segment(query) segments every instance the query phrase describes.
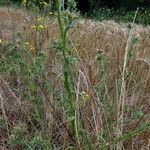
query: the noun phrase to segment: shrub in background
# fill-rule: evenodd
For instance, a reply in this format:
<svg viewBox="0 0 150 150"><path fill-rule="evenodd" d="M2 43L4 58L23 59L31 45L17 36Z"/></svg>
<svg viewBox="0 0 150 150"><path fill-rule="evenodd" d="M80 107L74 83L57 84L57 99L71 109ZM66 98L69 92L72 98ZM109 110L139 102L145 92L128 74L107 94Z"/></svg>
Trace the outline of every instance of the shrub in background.
<svg viewBox="0 0 150 150"><path fill-rule="evenodd" d="M11 5L12 4L11 0L0 0L0 5L6 6L7 5Z"/></svg>

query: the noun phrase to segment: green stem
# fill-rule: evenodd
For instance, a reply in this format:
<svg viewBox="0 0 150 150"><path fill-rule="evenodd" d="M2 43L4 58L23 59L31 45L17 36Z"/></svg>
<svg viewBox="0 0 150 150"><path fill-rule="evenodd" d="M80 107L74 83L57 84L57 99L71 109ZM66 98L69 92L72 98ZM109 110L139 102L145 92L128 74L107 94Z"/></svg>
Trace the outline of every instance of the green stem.
<svg viewBox="0 0 150 150"><path fill-rule="evenodd" d="M61 0L57 0L56 2L57 8L58 21L59 25L60 35L62 47L62 51L64 60L63 68L64 84L65 88L67 92L67 99L69 106L68 105L69 111L69 115L71 118L75 116L75 111L72 92L72 87L70 79L69 70L69 61L67 57L68 53L69 55L67 44L67 33L65 29L65 25L63 21L62 14L62 2ZM71 127L72 131L74 134L75 136L75 120L74 118L71 122Z"/></svg>

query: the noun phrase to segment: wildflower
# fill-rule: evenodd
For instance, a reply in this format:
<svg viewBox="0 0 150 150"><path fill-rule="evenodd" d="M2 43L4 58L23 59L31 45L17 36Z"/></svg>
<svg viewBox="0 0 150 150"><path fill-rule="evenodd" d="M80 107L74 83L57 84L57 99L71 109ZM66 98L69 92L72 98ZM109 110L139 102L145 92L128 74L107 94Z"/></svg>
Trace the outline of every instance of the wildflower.
<svg viewBox="0 0 150 150"><path fill-rule="evenodd" d="M85 92L81 92L82 95L87 94Z"/></svg>
<svg viewBox="0 0 150 150"><path fill-rule="evenodd" d="M2 44L3 43L1 39L0 40L0 44Z"/></svg>
<svg viewBox="0 0 150 150"><path fill-rule="evenodd" d="M79 105L81 106L85 106L89 99L89 94L86 92L84 91L80 93L81 97L81 101L79 101Z"/></svg>
<svg viewBox="0 0 150 150"><path fill-rule="evenodd" d="M44 25L40 25L37 27L41 30L42 30L46 27Z"/></svg>
<svg viewBox="0 0 150 150"><path fill-rule="evenodd" d="M48 5L48 3L44 2L43 3L43 4L46 8Z"/></svg>
<svg viewBox="0 0 150 150"><path fill-rule="evenodd" d="M34 48L32 47L29 49L32 51L34 51Z"/></svg>
<svg viewBox="0 0 150 150"><path fill-rule="evenodd" d="M34 53L35 51L35 49L32 45L30 48L30 52Z"/></svg>
<svg viewBox="0 0 150 150"><path fill-rule="evenodd" d="M51 12L49 12L49 15L53 15L53 13Z"/></svg>
<svg viewBox="0 0 150 150"><path fill-rule="evenodd" d="M27 42L24 44L29 45L29 43Z"/></svg>
<svg viewBox="0 0 150 150"><path fill-rule="evenodd" d="M135 36L138 38L140 38L140 34L139 33Z"/></svg>
<svg viewBox="0 0 150 150"><path fill-rule="evenodd" d="M43 20L45 18L41 17L37 20L39 22Z"/></svg>
<svg viewBox="0 0 150 150"><path fill-rule="evenodd" d="M30 27L34 30L36 30L38 28L34 25L33 25Z"/></svg>
<svg viewBox="0 0 150 150"><path fill-rule="evenodd" d="M89 96L89 94L85 94L85 97L88 98Z"/></svg>
<svg viewBox="0 0 150 150"><path fill-rule="evenodd" d="M88 95L87 93L83 91L82 93L81 91L81 95L85 98L88 98L89 97L89 93Z"/></svg>
<svg viewBox="0 0 150 150"><path fill-rule="evenodd" d="M27 0L23 0L22 3L25 4L27 3Z"/></svg>

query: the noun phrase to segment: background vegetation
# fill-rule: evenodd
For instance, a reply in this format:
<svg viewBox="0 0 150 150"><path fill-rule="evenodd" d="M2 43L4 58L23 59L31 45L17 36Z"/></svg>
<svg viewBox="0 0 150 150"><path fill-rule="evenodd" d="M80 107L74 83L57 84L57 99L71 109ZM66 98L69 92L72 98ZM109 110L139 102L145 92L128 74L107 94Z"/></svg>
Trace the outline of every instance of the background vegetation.
<svg viewBox="0 0 150 150"><path fill-rule="evenodd" d="M89 18L93 18L100 21L103 20L113 19L114 20L118 22L132 22L132 19L137 8L139 8L139 12L135 22L140 24L149 25L150 23L150 1L148 0L106 0L108 1L100 0L76 0L78 10L81 11L84 16ZM7 5L11 3L11 2L16 3L21 3L21 0L1 0L0 5ZM49 2L49 0L43 0L41 1L37 0L33 0L34 4L42 9L43 9L43 5L42 7L41 2ZM55 7L55 2L54 0L50 0L51 4L51 10L57 9ZM27 4L28 2L28 0L27 0ZM67 2L67 1L68 0L64 1Z"/></svg>

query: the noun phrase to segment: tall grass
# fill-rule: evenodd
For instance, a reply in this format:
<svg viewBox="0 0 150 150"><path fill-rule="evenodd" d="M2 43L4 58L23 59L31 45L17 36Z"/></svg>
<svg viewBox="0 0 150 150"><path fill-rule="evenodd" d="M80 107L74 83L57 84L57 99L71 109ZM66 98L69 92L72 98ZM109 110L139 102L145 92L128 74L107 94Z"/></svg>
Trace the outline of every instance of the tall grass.
<svg viewBox="0 0 150 150"><path fill-rule="evenodd" d="M149 85L150 81L149 58L149 27L145 27L134 25L118 24L112 21L97 22L83 19L79 20L78 15L75 11L75 5L74 1L69 1L68 8L65 10L61 0L57 0L57 13L41 16L25 10L15 10L12 8L0 8L1 15L0 44L0 91L0 97L1 101L0 112L1 116L0 121L0 135L1 141L0 149L42 149L46 150L53 149L88 149L90 150L101 149L149 149L149 129L150 125L149 118Z"/></svg>

